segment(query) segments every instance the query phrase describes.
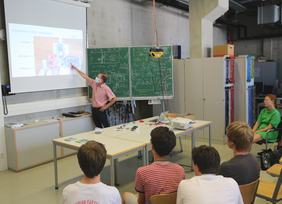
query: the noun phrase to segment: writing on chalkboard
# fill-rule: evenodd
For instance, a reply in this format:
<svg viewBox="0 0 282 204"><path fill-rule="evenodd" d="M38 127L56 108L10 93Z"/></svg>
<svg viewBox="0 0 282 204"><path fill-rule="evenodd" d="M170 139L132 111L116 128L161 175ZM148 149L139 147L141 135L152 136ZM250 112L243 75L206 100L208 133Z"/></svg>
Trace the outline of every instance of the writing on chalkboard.
<svg viewBox="0 0 282 204"><path fill-rule="evenodd" d="M129 69L129 48L100 48L98 49L87 49L88 61L88 73L89 77L94 78L100 73L103 72L107 74L108 78L106 83L111 89L117 97L130 97L130 92ZM89 96L92 97L92 87L89 90Z"/></svg>
<svg viewBox="0 0 282 204"><path fill-rule="evenodd" d="M131 79L132 93L132 97L145 97L164 96L168 95L169 96L173 96L172 63L172 55L171 46L163 46L162 48L164 51L162 58L153 58L149 56L150 47L130 47L131 63Z"/></svg>
<svg viewBox="0 0 282 204"><path fill-rule="evenodd" d="M164 50L163 56L157 59L149 56L149 51L151 47L146 47L105 48L95 48L87 50L88 64L88 77L95 78L99 73L103 72L107 74L108 78L107 84L118 98L141 98L148 97L173 96L173 84L172 51L171 46L164 46L160 47ZM90 86L89 91L89 96L92 97L92 89Z"/></svg>

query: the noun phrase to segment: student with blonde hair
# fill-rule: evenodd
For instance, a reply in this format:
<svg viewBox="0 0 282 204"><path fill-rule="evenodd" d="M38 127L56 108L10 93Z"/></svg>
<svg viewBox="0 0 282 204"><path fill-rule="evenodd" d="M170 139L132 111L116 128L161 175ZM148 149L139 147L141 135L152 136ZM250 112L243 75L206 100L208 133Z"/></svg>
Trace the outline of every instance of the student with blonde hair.
<svg viewBox="0 0 282 204"><path fill-rule="evenodd" d="M260 174L260 168L257 160L255 156L250 153L251 148L254 136L254 134L252 130L248 124L244 122L237 121L232 123L228 126L226 130L227 140L227 144L229 148L233 150L234 157L230 160L222 163L219 168L219 175L226 177L230 177L234 179L238 184L238 185L242 185L250 183L258 179Z"/></svg>

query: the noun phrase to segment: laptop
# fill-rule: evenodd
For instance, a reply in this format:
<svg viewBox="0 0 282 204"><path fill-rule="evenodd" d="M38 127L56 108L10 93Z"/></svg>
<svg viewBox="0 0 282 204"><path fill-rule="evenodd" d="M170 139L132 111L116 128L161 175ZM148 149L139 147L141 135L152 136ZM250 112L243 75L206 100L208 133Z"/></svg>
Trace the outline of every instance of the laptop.
<svg viewBox="0 0 282 204"><path fill-rule="evenodd" d="M169 111L165 111L167 112L162 112L158 118L157 119L153 119L148 122L156 122L156 123L160 122L164 122L168 121L164 119L166 118Z"/></svg>

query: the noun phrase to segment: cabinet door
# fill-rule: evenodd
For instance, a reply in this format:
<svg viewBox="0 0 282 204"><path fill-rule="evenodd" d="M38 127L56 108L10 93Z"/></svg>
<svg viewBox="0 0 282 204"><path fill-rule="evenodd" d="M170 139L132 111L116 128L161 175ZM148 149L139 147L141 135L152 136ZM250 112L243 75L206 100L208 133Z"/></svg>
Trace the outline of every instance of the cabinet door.
<svg viewBox="0 0 282 204"><path fill-rule="evenodd" d="M220 58L207 58L203 59L203 63L204 89L204 121L212 121L212 139L217 140L224 141L225 132L224 128L225 124L225 99L224 95L225 91L224 83L224 63L223 58L219 57ZM208 130L204 130L205 138L209 138Z"/></svg>
<svg viewBox="0 0 282 204"><path fill-rule="evenodd" d="M82 117L84 118L79 118L63 121L62 122L62 130L61 128L62 133L62 137L70 136L73 135L85 132L91 131L93 130L95 126L93 122L92 117ZM63 153L64 155L72 153L75 153L76 151L66 148L63 148Z"/></svg>
<svg viewBox="0 0 282 204"><path fill-rule="evenodd" d="M60 138L60 127L59 123L50 124L22 129L15 131L16 145L18 164L18 170L42 163L53 159L53 146L52 139ZM61 153L60 148L57 148L57 156L60 156Z"/></svg>
<svg viewBox="0 0 282 204"><path fill-rule="evenodd" d="M185 108L185 93L184 78L185 80L184 71L184 61L183 59L179 59L177 60L173 60L173 69L174 95L173 100L172 98L171 103L173 110L174 113L180 113L178 114L185 113L186 113Z"/></svg>
<svg viewBox="0 0 282 204"><path fill-rule="evenodd" d="M248 103L247 96L248 92L247 91L246 92L247 88L246 82L247 78L246 61L246 57L236 57L234 67L234 74L235 78L234 89L234 121L242 121L247 122L247 115L248 113L246 107L247 109L247 101Z"/></svg>
<svg viewBox="0 0 282 204"><path fill-rule="evenodd" d="M188 113L192 113L196 114L197 119L202 120L204 119L203 100L203 78L202 59L200 58L198 59L189 59L185 60L185 90L186 108L186 112Z"/></svg>
<svg viewBox="0 0 282 204"><path fill-rule="evenodd" d="M199 120L204 120L204 104L203 97L204 99L203 90L203 63L202 58L198 58L194 59L186 59L185 62L185 91L186 113L192 113L196 114L196 118ZM196 132L196 137L199 138L203 138L203 130L200 130Z"/></svg>

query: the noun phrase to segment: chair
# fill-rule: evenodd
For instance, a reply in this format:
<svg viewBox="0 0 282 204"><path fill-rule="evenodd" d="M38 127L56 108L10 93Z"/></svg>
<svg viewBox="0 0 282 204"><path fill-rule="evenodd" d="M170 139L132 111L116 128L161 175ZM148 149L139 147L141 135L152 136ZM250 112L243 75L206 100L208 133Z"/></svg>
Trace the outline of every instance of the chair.
<svg viewBox="0 0 282 204"><path fill-rule="evenodd" d="M278 177L280 172L282 169L282 165L280 164L275 164L273 165L269 168L267 169L267 173L272 176L277 177Z"/></svg>
<svg viewBox="0 0 282 204"><path fill-rule="evenodd" d="M257 180L251 183L243 185L239 185L240 190L244 203L245 204L253 204L255 200L255 197L257 190L259 182L259 179L257 179Z"/></svg>
<svg viewBox="0 0 282 204"><path fill-rule="evenodd" d="M176 204L177 194L177 192L173 192L173 193L166 194L162 194L156 195L151 196L150 201L151 204Z"/></svg>
<svg viewBox="0 0 282 204"><path fill-rule="evenodd" d="M258 187L256 196L264 199L273 203L274 204L279 201L282 200L282 189L280 189L281 184L282 180L282 170L281 170L279 175L278 180L276 184L266 181L262 180L261 179Z"/></svg>
<svg viewBox="0 0 282 204"><path fill-rule="evenodd" d="M266 149L268 149L268 143L273 143L275 142L271 142L267 141L268 137L268 133L274 131L279 131L278 136L276 142L280 142L281 141L282 127L282 118L281 116L281 121L278 125L277 128L275 128L271 129L266 132L266 139L264 140L260 140L262 141L257 142L257 144L262 145L264 142L266 146Z"/></svg>

